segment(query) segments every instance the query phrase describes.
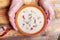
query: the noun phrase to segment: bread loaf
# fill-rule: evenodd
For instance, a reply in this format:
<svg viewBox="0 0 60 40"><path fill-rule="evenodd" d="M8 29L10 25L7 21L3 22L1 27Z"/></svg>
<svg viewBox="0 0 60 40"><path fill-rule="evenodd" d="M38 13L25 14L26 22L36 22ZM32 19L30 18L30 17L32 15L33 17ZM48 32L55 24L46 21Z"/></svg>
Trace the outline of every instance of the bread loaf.
<svg viewBox="0 0 60 40"><path fill-rule="evenodd" d="M23 0L23 3L26 4L36 3L38 1L36 0L32 0L34 1L30 0Z"/></svg>
<svg viewBox="0 0 60 40"><path fill-rule="evenodd" d="M49 33L49 35L52 34L50 35L55 34L59 34L60 32L60 19L56 19L52 21L51 22L49 26L48 26L46 31L48 36Z"/></svg>
<svg viewBox="0 0 60 40"><path fill-rule="evenodd" d="M9 24L8 15L8 9L4 8L6 9L0 9L0 24Z"/></svg>
<svg viewBox="0 0 60 40"><path fill-rule="evenodd" d="M60 7L55 7L54 11L55 9L55 12L56 18L60 18Z"/></svg>
<svg viewBox="0 0 60 40"><path fill-rule="evenodd" d="M55 4L60 4L60 0L52 0L52 3Z"/></svg>
<svg viewBox="0 0 60 40"><path fill-rule="evenodd" d="M60 0L52 0L52 2L51 2L54 10L55 12L55 16L56 18L60 18Z"/></svg>
<svg viewBox="0 0 60 40"><path fill-rule="evenodd" d="M8 9L6 8L4 9L0 9L0 16L4 16L8 15Z"/></svg>
<svg viewBox="0 0 60 40"><path fill-rule="evenodd" d="M3 8L5 8L9 6L11 1L12 0L0 0L0 9Z"/></svg>

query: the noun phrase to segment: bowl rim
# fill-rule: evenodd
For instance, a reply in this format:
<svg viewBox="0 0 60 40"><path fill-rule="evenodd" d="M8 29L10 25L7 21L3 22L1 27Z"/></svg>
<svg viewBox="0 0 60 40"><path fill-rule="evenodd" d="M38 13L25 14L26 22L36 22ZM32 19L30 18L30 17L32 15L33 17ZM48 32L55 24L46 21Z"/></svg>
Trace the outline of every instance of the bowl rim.
<svg viewBox="0 0 60 40"><path fill-rule="evenodd" d="M16 21L15 19L16 24L17 29L18 27L19 33L20 31L23 35L30 36L34 36L38 34L43 32L45 30L47 22L47 16L44 10L39 6L35 4L27 4L23 6L17 11L16 16ZM32 7L30 6L38 8L43 14L44 16L44 24L41 30L36 33L32 34L29 34L21 30L18 24L17 20L17 16L18 16L20 11L25 8L28 7Z"/></svg>

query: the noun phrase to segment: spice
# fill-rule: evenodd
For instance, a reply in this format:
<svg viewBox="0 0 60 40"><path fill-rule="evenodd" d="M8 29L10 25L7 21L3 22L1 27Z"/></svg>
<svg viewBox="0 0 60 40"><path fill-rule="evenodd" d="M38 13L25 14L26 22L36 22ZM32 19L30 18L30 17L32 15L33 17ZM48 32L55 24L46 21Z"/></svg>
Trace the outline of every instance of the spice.
<svg viewBox="0 0 60 40"><path fill-rule="evenodd" d="M25 19L24 15L23 14L22 18Z"/></svg>

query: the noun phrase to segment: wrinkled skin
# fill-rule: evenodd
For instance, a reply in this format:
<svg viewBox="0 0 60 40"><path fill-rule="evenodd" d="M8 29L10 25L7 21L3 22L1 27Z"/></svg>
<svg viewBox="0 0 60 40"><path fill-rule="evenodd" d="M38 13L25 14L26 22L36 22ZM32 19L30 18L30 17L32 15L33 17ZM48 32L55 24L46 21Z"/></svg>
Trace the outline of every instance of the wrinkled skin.
<svg viewBox="0 0 60 40"><path fill-rule="evenodd" d="M17 30L16 25L14 21L15 21L15 15L18 10L23 4L24 2L21 0L12 0L12 3L9 10L9 15L8 13L11 24L16 31L18 31L18 28ZM54 14L54 12L50 3L48 3L52 0L40 0L39 3L39 5L43 5L42 6L45 10L46 14L47 12L47 16L48 24L52 18L52 17ZM31 3L30 1L29 3ZM25 1L25 3L26 3L26 2Z"/></svg>
<svg viewBox="0 0 60 40"><path fill-rule="evenodd" d="M51 2L53 0L40 0L39 3L45 10L46 14L47 12L47 16L48 24L52 18L53 14L54 16L54 12Z"/></svg>
<svg viewBox="0 0 60 40"><path fill-rule="evenodd" d="M12 25L14 29L18 31L18 29L17 29L14 21L15 21L14 17L15 19L15 14L18 10L23 4L24 3L20 0L12 0L12 3L10 7L8 15L9 15L9 19L11 23L11 25Z"/></svg>

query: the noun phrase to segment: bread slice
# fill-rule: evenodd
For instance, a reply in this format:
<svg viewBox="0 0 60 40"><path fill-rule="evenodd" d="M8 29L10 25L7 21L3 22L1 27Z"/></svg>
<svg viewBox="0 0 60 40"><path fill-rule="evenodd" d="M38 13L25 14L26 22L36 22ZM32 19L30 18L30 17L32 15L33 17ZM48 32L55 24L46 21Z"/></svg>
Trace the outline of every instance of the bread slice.
<svg viewBox="0 0 60 40"><path fill-rule="evenodd" d="M56 18L60 18L60 0L52 0L52 2L51 2L54 10L55 12L55 14Z"/></svg>
<svg viewBox="0 0 60 40"><path fill-rule="evenodd" d="M0 24L9 24L8 13L8 9L6 8L4 9L0 9Z"/></svg>
<svg viewBox="0 0 60 40"><path fill-rule="evenodd" d="M30 0L23 0L23 3L26 4L30 4L37 3L37 0L32 0L34 1Z"/></svg>
<svg viewBox="0 0 60 40"><path fill-rule="evenodd" d="M56 18L60 18L60 7L55 7L54 11L55 9L55 12Z"/></svg>
<svg viewBox="0 0 60 40"><path fill-rule="evenodd" d="M12 0L0 0L0 9L3 8L8 7L10 5L11 1Z"/></svg>
<svg viewBox="0 0 60 40"><path fill-rule="evenodd" d="M0 9L0 16L4 16L8 15L8 9L6 8L2 9Z"/></svg>
<svg viewBox="0 0 60 40"><path fill-rule="evenodd" d="M60 32L60 19L54 19L56 20L52 20L50 24L47 28L46 33L47 31L47 35L48 35L52 34L50 35L55 34L59 34Z"/></svg>
<svg viewBox="0 0 60 40"><path fill-rule="evenodd" d="M60 4L60 0L52 0L52 3L55 4Z"/></svg>
<svg viewBox="0 0 60 40"><path fill-rule="evenodd" d="M9 21L6 16L0 16L0 24L9 24Z"/></svg>

